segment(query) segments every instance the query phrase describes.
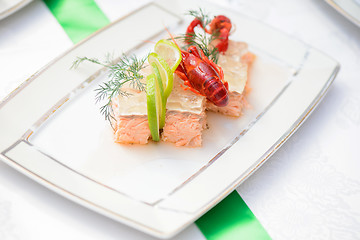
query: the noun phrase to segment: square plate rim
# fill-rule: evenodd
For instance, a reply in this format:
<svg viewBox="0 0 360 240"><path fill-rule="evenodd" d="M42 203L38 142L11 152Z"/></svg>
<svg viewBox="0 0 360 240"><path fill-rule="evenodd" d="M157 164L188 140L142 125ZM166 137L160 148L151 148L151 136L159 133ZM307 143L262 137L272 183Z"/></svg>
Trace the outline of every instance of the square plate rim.
<svg viewBox="0 0 360 240"><path fill-rule="evenodd" d="M333 0L326 0L324 1L339 13L345 17L347 19L358 27L360 27L360 20L355 18L355 17L348 12L341 6ZM357 7L360 9L360 6Z"/></svg>
<svg viewBox="0 0 360 240"><path fill-rule="evenodd" d="M34 0L21 0L21 1L11 6L6 9L2 9L4 10L0 12L0 22L3 18L4 19L9 16L10 16L18 11L27 5Z"/></svg>

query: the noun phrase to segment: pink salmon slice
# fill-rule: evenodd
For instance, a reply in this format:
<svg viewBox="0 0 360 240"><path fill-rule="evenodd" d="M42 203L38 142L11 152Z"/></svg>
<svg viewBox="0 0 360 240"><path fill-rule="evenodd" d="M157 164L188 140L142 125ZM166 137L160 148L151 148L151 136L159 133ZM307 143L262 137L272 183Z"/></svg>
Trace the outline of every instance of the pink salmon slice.
<svg viewBox="0 0 360 240"><path fill-rule="evenodd" d="M199 147L202 145L202 133L206 126L205 101L205 97L195 93L189 90L185 90L186 87L182 84L184 82L174 73L174 88L168 99L166 117L162 135L162 141L174 143L176 146Z"/></svg>
<svg viewBox="0 0 360 240"><path fill-rule="evenodd" d="M220 107L216 106L208 100L206 103L206 109L210 111L217 112L228 116L237 117L241 116L243 108L248 106L246 99L246 95L250 90L248 86L249 72L251 66L256 56L248 50L248 45L244 42L240 42L229 40L229 45L228 49L225 54L220 54L218 63L222 68L224 72L224 79L228 82L229 86L229 101L228 105L224 107Z"/></svg>

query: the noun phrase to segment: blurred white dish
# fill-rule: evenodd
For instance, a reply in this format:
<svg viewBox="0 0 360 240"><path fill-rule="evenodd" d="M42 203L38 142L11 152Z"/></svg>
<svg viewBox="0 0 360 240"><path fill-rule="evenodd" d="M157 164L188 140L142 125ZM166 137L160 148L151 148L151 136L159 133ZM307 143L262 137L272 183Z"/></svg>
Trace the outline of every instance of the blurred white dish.
<svg viewBox="0 0 360 240"><path fill-rule="evenodd" d="M0 20L16 12L31 2L33 0L0 0Z"/></svg>
<svg viewBox="0 0 360 240"><path fill-rule="evenodd" d="M338 11L341 14L349 20L355 24L360 27L360 1L358 0L325 0L328 4Z"/></svg>

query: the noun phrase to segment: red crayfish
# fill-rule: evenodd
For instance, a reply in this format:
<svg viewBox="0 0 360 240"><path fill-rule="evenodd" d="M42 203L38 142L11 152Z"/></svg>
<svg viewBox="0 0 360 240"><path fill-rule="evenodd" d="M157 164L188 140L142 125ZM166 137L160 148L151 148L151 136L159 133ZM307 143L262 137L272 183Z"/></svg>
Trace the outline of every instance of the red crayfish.
<svg viewBox="0 0 360 240"><path fill-rule="evenodd" d="M230 19L223 15L218 15L209 23L210 29L205 28L208 26L203 26L202 21L198 18L196 18L191 22L186 31L186 35L191 38L191 35L195 33L194 32L195 27L199 26L204 29L204 31L210 34L219 34L217 38L218 38L219 42L217 43L215 47L217 48L219 52L224 53L225 53L228 47L228 37L229 37L232 26Z"/></svg>
<svg viewBox="0 0 360 240"><path fill-rule="evenodd" d="M191 89L195 89L199 93L207 97L207 99L216 105L222 107L227 105L229 100L228 93L228 86L227 82L224 82L224 75L222 69L206 57L202 51L197 49L195 46L190 46L187 51L181 51L182 56L182 60L180 64L177 68L175 72L184 82Z"/></svg>
<svg viewBox="0 0 360 240"><path fill-rule="evenodd" d="M228 83L224 79L224 75L222 69L212 61L207 58L201 49L199 49L194 46L190 46L186 51L181 51L182 56L182 60L175 72L184 82L190 89L207 97L208 100L217 106L222 107L227 105L229 100L228 91ZM215 47L221 52L225 52L228 47L228 37L230 33L231 23L229 19L222 15L215 17L210 24L210 30L206 30L199 19L195 18L187 28L186 35L189 35L194 32L194 28L199 25L208 33L220 32L219 38L220 42Z"/></svg>

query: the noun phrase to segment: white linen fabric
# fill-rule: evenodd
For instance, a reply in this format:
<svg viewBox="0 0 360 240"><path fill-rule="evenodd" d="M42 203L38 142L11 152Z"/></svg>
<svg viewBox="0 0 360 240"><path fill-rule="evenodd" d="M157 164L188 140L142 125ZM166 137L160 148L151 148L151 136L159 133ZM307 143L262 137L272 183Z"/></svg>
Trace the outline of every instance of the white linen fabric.
<svg viewBox="0 0 360 240"><path fill-rule="evenodd" d="M262 167L237 189L240 194L271 236L275 239L360 239L360 136L360 29L343 17L324 2L307 0L301 1L261 0L256 1L232 0L218 3L260 20L323 51L341 63L341 71L323 101L297 132ZM0 239L55 239L155 239L149 236L116 222L69 201L36 183L0 161ZM30 76L50 61L73 45L61 27L42 1L34 1L18 12L0 21L0 100ZM112 21L126 14L135 8L148 2L148 0L97 0L98 5ZM205 239L194 224L172 239Z"/></svg>

